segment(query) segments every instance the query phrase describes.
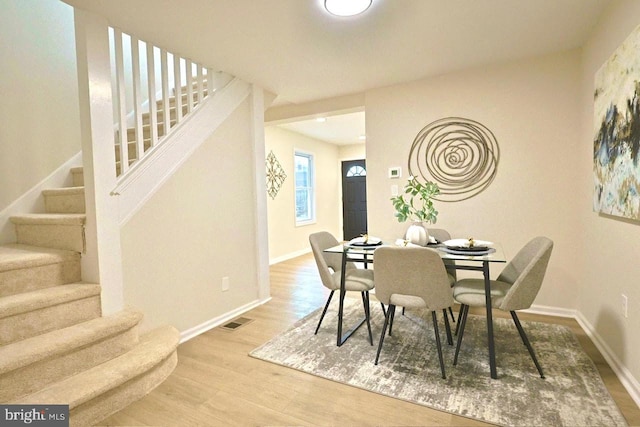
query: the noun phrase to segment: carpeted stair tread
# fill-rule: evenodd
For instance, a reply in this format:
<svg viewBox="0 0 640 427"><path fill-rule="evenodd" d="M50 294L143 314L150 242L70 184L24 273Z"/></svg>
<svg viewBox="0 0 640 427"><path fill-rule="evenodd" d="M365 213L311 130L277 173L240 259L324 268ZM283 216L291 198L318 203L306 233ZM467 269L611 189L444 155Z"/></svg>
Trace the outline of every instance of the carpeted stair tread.
<svg viewBox="0 0 640 427"><path fill-rule="evenodd" d="M57 356L88 345L92 343L118 334L137 325L143 317L142 313L133 311L122 311L114 315L105 317L101 317L61 329L55 330L44 334L29 338L0 347L0 376L7 372L21 368L48 358L53 358Z"/></svg>
<svg viewBox="0 0 640 427"><path fill-rule="evenodd" d="M44 196L53 195L73 195L84 194L84 186L78 186L76 187L67 187L57 188L45 189L41 191Z"/></svg>
<svg viewBox="0 0 640 427"><path fill-rule="evenodd" d="M0 247L0 272L8 271L26 268L30 268L53 264L68 261L80 260L80 254L74 251L39 247L21 244L7 244Z"/></svg>
<svg viewBox="0 0 640 427"><path fill-rule="evenodd" d="M0 319L64 303L94 296L99 296L101 291L101 286L97 284L77 283L57 286L0 298Z"/></svg>
<svg viewBox="0 0 640 427"><path fill-rule="evenodd" d="M15 400L35 392L47 386L63 380L121 355L132 349L139 341L137 326L142 317L141 313L129 312L121 312L117 314L102 318L96 318L10 343L0 348L0 402Z"/></svg>
<svg viewBox="0 0 640 427"><path fill-rule="evenodd" d="M13 216L10 219L13 224L20 225L32 225L30 224L39 225L84 225L86 220L86 214L78 214L66 213L64 214L48 213L46 214L25 214Z"/></svg>
<svg viewBox="0 0 640 427"><path fill-rule="evenodd" d="M19 399L13 403L30 404L68 404L72 409L126 383L152 369L174 353L179 341L179 333L175 328L168 326L151 331L140 338L140 343L127 353L59 382L52 384L37 392Z"/></svg>

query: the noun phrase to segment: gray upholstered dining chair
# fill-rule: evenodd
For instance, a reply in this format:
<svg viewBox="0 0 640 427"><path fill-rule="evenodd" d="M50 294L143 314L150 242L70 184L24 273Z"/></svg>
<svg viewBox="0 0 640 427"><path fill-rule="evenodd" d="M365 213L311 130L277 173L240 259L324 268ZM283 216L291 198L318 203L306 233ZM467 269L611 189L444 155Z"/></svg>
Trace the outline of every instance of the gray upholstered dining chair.
<svg viewBox="0 0 640 427"><path fill-rule="evenodd" d="M496 280L491 280L491 299L492 307L505 311L509 311L522 340L527 349L541 377L544 378L544 374L526 334L515 311L529 308L535 299L541 287L553 247L553 242L549 238L541 236L533 239L526 244L507 265ZM453 365L456 365L468 313L470 306L486 306L485 289L484 279L462 279L455 284L453 292L454 299L461 304L462 317L458 324L459 329Z"/></svg>
<svg viewBox="0 0 640 427"><path fill-rule="evenodd" d="M339 245L337 240L330 232L318 232L310 235L309 239L312 250L323 285L331 291L325 305L314 334L317 334L327 311L335 291L340 290L341 282L342 254L338 253L328 253L323 250ZM345 272L345 291L356 291L361 293L369 335L371 337L369 297L369 292L374 286L374 274L372 269L358 269L353 262L347 262Z"/></svg>
<svg viewBox="0 0 640 427"><path fill-rule="evenodd" d="M441 243L451 239L450 233L446 229L429 228L428 231L430 236L434 237L439 243ZM457 278L455 269L447 269L447 273L451 276L452 281L454 284ZM444 260L445 266L450 265L455 265L455 261L451 260Z"/></svg>
<svg viewBox="0 0 640 427"><path fill-rule="evenodd" d="M396 306L426 309L432 311L432 318L442 377L446 378L440 338L437 321L436 310L443 310L445 325L450 336L449 324L446 309L453 304L453 299L448 276L442 258L433 250L428 248L414 247L379 247L374 253L376 273L374 279L376 296L380 302L388 306L376 356L375 362L377 366L383 345L387 327L395 311Z"/></svg>
<svg viewBox="0 0 640 427"><path fill-rule="evenodd" d="M433 236L437 241L441 243L451 239L451 235L447 230L443 229L433 228L429 228L428 231L430 236ZM455 268L455 261L451 260L444 260L445 266L451 268L447 268L447 272L450 282L452 288L457 280L457 276ZM449 312L453 321L455 322L455 320L452 309L453 308L449 307Z"/></svg>
<svg viewBox="0 0 640 427"><path fill-rule="evenodd" d="M451 239L451 235L447 230L443 229L433 228L429 228L428 232L430 236L434 237L438 243L441 243ZM456 262L452 260L443 260L445 265L447 267L447 272L449 279L451 288L453 287L457 279L456 271L454 267ZM448 308L452 320L455 324L455 318L453 312L452 307ZM390 330L392 329L393 323L393 316L390 322ZM405 315L405 307L403 307L402 314Z"/></svg>

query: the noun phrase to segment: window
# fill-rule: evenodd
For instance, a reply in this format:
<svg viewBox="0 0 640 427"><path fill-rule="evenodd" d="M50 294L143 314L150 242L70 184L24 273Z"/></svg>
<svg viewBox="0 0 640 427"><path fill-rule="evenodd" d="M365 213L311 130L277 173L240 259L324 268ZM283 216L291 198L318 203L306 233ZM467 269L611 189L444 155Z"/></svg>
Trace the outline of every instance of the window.
<svg viewBox="0 0 640 427"><path fill-rule="evenodd" d="M353 165L355 166L351 166L347 172L346 177L351 177L366 176L366 171L363 167L358 165Z"/></svg>
<svg viewBox="0 0 640 427"><path fill-rule="evenodd" d="M314 159L312 154L298 151L295 151L294 158L295 201L296 219L296 225L302 225L315 222L315 205L314 182Z"/></svg>

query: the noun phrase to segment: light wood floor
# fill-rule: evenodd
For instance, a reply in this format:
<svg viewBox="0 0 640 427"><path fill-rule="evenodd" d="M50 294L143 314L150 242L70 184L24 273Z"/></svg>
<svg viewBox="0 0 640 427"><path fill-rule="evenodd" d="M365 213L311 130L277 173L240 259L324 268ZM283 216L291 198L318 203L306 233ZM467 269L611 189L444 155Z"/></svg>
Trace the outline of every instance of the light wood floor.
<svg viewBox="0 0 640 427"><path fill-rule="evenodd" d="M270 267L272 298L270 302L243 315L253 321L232 332L216 328L181 345L178 350L178 367L166 381L144 398L103 421L100 425L125 426L133 425L176 426L291 426L295 425L352 426L477 426L485 424L336 383L249 357L248 353L291 325L295 321L323 305L328 293L321 284L312 255L307 255ZM596 348L575 320L521 313L520 319L561 324L571 328L597 366L608 389L630 425L640 425L640 411ZM496 310L496 317L503 314Z"/></svg>

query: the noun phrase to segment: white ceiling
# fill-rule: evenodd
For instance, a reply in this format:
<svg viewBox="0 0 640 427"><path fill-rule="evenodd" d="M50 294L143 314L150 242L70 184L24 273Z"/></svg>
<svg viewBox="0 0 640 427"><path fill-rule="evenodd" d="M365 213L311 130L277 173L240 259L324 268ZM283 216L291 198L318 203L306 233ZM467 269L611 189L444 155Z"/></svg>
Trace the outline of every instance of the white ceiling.
<svg viewBox="0 0 640 427"><path fill-rule="evenodd" d="M68 4L95 12L106 17L110 25L210 67L228 72L276 94L275 105L295 104L355 93L481 65L558 52L580 47L611 0L373 0L373 5L363 14L349 18L334 17L324 10L322 0L65 0Z"/></svg>
<svg viewBox="0 0 640 427"><path fill-rule="evenodd" d="M331 115L325 116L326 121L320 122L315 119L308 119L277 125L282 128L323 141L329 142L338 145L346 145L364 143L366 141L360 137L366 137L365 132L365 112L356 112L347 114Z"/></svg>

